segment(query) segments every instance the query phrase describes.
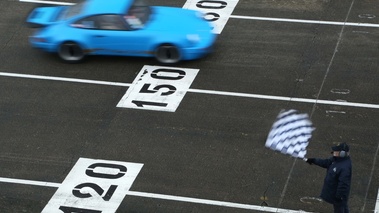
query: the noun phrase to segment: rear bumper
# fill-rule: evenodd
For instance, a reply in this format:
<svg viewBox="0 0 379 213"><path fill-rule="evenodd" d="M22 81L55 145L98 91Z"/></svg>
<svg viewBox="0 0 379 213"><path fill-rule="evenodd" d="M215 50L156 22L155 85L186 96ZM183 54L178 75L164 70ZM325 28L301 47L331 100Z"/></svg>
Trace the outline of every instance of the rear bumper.
<svg viewBox="0 0 379 213"><path fill-rule="evenodd" d="M57 50L57 46L58 45L47 42L44 42L39 39L40 38L34 37L29 37L29 42L33 48L41 49L42 50L48 52L56 52Z"/></svg>

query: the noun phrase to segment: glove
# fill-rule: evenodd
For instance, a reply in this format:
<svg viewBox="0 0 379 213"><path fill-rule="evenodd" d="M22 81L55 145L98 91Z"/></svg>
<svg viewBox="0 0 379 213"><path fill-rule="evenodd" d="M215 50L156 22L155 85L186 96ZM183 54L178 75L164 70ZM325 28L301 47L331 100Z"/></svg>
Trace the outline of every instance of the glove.
<svg viewBox="0 0 379 213"><path fill-rule="evenodd" d="M306 161L307 163L311 165L315 163L315 158L308 158Z"/></svg>

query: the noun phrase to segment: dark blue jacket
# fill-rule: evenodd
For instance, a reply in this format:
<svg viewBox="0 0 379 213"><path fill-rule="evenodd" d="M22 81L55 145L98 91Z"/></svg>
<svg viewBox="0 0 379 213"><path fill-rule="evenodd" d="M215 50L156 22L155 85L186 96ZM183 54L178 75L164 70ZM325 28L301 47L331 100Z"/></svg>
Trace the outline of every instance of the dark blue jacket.
<svg viewBox="0 0 379 213"><path fill-rule="evenodd" d="M326 175L324 181L324 183L320 197L325 201L329 203L336 203L342 200L346 202L348 201L350 191L352 172L352 164L349 156L344 158L338 157L332 157L328 159L320 159L316 158L314 164L327 169Z"/></svg>

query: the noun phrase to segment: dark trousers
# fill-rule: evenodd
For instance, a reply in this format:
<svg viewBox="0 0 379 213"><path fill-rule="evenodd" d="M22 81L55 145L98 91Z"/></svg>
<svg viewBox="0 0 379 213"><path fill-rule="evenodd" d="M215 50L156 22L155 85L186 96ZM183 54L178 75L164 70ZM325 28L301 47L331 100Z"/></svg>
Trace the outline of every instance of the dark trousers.
<svg viewBox="0 0 379 213"><path fill-rule="evenodd" d="M343 202L334 203L333 205L334 209L334 213L349 213L349 210L347 201L341 201Z"/></svg>

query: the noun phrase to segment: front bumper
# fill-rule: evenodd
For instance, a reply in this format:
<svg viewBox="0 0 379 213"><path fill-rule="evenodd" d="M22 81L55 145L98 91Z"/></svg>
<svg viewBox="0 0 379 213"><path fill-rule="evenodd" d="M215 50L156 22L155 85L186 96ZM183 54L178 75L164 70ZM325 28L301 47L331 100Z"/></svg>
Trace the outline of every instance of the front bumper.
<svg viewBox="0 0 379 213"><path fill-rule="evenodd" d="M213 52L214 46L216 40L216 36L214 34L214 37L213 37L206 42L203 42L198 45L194 47L186 48L183 49L183 55L182 59L185 60L192 60L201 58Z"/></svg>

